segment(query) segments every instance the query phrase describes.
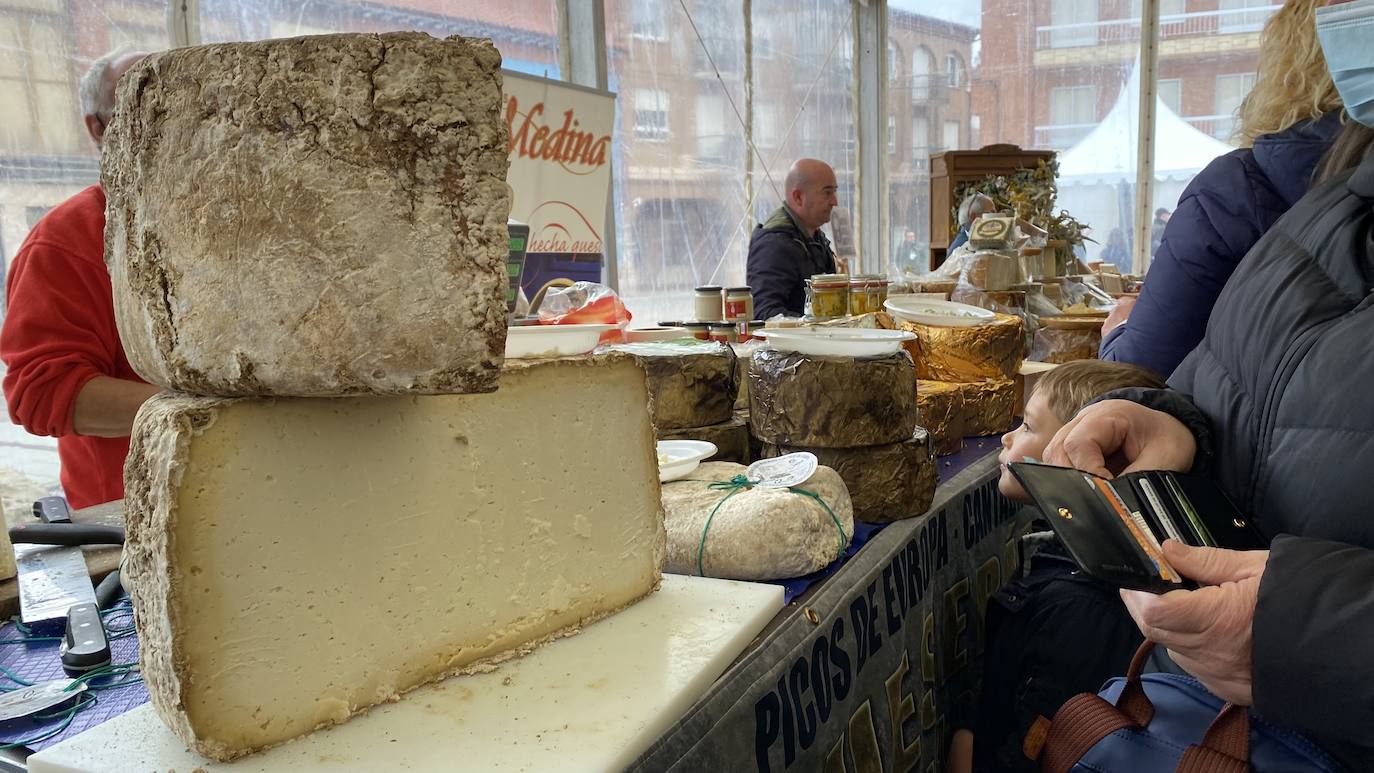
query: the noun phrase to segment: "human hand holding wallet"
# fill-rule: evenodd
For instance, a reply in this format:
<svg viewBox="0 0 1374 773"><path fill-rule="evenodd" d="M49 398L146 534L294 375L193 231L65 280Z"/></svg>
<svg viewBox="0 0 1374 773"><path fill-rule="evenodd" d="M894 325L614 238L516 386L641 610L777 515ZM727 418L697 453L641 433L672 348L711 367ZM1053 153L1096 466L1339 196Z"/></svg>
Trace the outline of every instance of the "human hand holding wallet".
<svg viewBox="0 0 1374 773"><path fill-rule="evenodd" d="M1009 469L1033 499L1076 562L1089 575L1119 587L1158 593L1195 586L1167 562L1160 545L1171 538L1192 546L1248 550L1267 548L1267 540L1225 495L1213 480L1163 471L1135 472L1110 480L1075 469L1035 463L1011 463Z"/></svg>

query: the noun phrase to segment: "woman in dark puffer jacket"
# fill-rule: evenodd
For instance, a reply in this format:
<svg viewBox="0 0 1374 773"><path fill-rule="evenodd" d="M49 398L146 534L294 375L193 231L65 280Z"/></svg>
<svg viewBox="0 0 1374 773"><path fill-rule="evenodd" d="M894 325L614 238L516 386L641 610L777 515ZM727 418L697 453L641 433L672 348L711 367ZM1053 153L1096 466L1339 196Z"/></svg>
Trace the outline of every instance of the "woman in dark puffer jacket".
<svg viewBox="0 0 1374 773"><path fill-rule="evenodd" d="M1332 82L1313 27L1317 0L1291 0L1267 22L1261 37L1256 85L1240 108L1240 135L1248 146L1213 160L1187 187L1167 225L1161 245L1150 266L1145 289L1133 308L1126 305L1105 324L1100 358L1142 365L1167 377L1202 338L1213 305L1236 266L1262 235L1305 194L1317 163L1340 129L1340 98ZM1119 324L1128 312L1129 322Z"/></svg>
<svg viewBox="0 0 1374 773"><path fill-rule="evenodd" d="M1143 469L1169 469L1214 475L1227 493L1273 541L1269 550L1242 552L1164 544L1167 561L1203 587L1158 596L1123 590L1122 597L1146 637L1166 647L1175 662L1222 698L1250 707L1267 721L1302 731L1354 770L1374 770L1374 503L1367 481L1374 452L1374 405L1368 398L1374 375L1374 158L1374 130L1354 123L1346 128L1331 156L1363 157L1357 168L1316 186L1248 255L1217 302L1204 339L1171 376L1171 390L1122 390L1087 408L1061 430L1046 450L1047 461L1108 475ZM1374 33L1374 4L1366 1L1368 28ZM1374 126L1374 104L1364 119Z"/></svg>

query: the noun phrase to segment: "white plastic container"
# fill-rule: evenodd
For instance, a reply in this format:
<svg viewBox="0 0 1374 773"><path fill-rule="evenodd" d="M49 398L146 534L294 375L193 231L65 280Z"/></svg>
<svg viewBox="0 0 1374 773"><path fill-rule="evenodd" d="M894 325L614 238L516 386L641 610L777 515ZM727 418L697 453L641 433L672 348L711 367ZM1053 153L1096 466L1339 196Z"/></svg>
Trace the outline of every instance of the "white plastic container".
<svg viewBox="0 0 1374 773"><path fill-rule="evenodd" d="M505 352L505 358L520 359L565 356L589 353L596 347L602 333L617 327L609 324L569 324L565 325L534 325L508 328Z"/></svg>
<svg viewBox="0 0 1374 773"><path fill-rule="evenodd" d="M718 449L714 444L704 441L686 440L657 441L656 447L659 459L660 483L679 479L691 473L700 465L701 461L714 455Z"/></svg>
<svg viewBox="0 0 1374 773"><path fill-rule="evenodd" d="M758 332L774 349L812 355L866 358L891 356L900 350L902 343L916 338L915 334L907 331L849 328L796 328L792 329L766 329Z"/></svg>
<svg viewBox="0 0 1374 773"><path fill-rule="evenodd" d="M889 298L884 305L887 311L899 319L922 324L945 327L971 327L991 322L995 317L994 313L986 309L966 304L911 295L897 295Z"/></svg>

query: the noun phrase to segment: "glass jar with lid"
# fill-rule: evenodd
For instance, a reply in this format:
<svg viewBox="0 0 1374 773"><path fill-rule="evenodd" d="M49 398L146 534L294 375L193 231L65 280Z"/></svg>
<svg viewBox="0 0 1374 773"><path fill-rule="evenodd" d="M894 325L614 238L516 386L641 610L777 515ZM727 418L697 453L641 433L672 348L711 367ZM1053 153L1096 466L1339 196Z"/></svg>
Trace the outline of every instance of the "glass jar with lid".
<svg viewBox="0 0 1374 773"><path fill-rule="evenodd" d="M695 317L697 321L702 322L720 321L724 319L723 294L723 287L708 285L695 288L694 295L694 301Z"/></svg>
<svg viewBox="0 0 1374 773"><path fill-rule="evenodd" d="M850 285L849 276L845 274L818 274L809 278L806 283L806 310L809 316L817 318L828 318L843 317L849 313L849 291Z"/></svg>
<svg viewBox="0 0 1374 773"><path fill-rule="evenodd" d="M725 290L724 315L724 321L738 323L753 320L754 302L751 287L730 287Z"/></svg>

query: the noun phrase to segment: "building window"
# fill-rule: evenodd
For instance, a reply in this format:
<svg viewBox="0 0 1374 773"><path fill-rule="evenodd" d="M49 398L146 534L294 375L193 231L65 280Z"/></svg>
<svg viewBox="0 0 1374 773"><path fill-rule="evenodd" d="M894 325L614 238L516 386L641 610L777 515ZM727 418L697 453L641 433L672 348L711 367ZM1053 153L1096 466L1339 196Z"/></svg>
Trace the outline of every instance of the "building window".
<svg viewBox="0 0 1374 773"><path fill-rule="evenodd" d="M965 80L965 67L962 58L956 53L950 52L946 58L946 67L947 85L952 89L957 89L963 87Z"/></svg>
<svg viewBox="0 0 1374 773"><path fill-rule="evenodd" d="M658 0L631 0L631 31L632 37L649 40L660 41L666 40L666 27L662 10L665 6Z"/></svg>
<svg viewBox="0 0 1374 773"><path fill-rule="evenodd" d="M1097 87L1091 85L1052 88L1050 92L1050 126L1037 131L1037 144L1044 144L1057 149L1068 148L1088 134L1097 123Z"/></svg>
<svg viewBox="0 0 1374 773"><path fill-rule="evenodd" d="M889 85L894 84L898 79L900 75L901 60L902 56L900 50L890 42L887 47L887 69Z"/></svg>
<svg viewBox="0 0 1374 773"><path fill-rule="evenodd" d="M918 46L915 50L912 57L912 78L913 100L920 102L929 99L932 73L934 69L934 58L929 49L924 46Z"/></svg>
<svg viewBox="0 0 1374 773"><path fill-rule="evenodd" d="M888 154L895 154L897 147L897 126L895 116L889 115L887 126L887 150Z"/></svg>
<svg viewBox="0 0 1374 773"><path fill-rule="evenodd" d="M1218 31L1222 34L1231 34L1260 31L1272 12L1269 8L1276 4L1266 0L1222 0L1218 22Z"/></svg>
<svg viewBox="0 0 1374 773"><path fill-rule="evenodd" d="M1098 16L1099 12L1097 0L1051 0L1051 27L1050 46L1056 48L1095 46L1098 42Z"/></svg>
<svg viewBox="0 0 1374 773"><path fill-rule="evenodd" d="M1181 79L1166 79L1158 81L1157 86L1158 97L1164 105L1176 114L1181 115Z"/></svg>
<svg viewBox="0 0 1374 773"><path fill-rule="evenodd" d="M665 92L654 89L634 89L634 133L637 140L664 141L669 137L668 96Z"/></svg>
<svg viewBox="0 0 1374 773"><path fill-rule="evenodd" d="M696 100L695 126L697 147L697 155L700 160L718 163L726 160L729 141L726 129L727 125L726 104L724 98L718 95L697 95Z"/></svg>
<svg viewBox="0 0 1374 773"><path fill-rule="evenodd" d="M958 121L945 121L943 125L943 146L947 149L957 149L961 147L961 123Z"/></svg>
<svg viewBox="0 0 1374 773"><path fill-rule="evenodd" d="M1255 85L1256 73L1240 73L1238 74L1217 75L1214 106L1215 121L1212 133L1218 139L1227 140L1232 136L1237 126L1238 111L1244 99Z"/></svg>
<svg viewBox="0 0 1374 773"><path fill-rule="evenodd" d="M778 135L777 107L773 104L759 104L755 103L753 117L754 123L753 140L755 145L761 149L771 149L776 148L781 138Z"/></svg>
<svg viewBox="0 0 1374 773"><path fill-rule="evenodd" d="M924 116L912 116L912 146L913 166L918 169L928 168L929 157L931 152L930 141L930 124Z"/></svg>

